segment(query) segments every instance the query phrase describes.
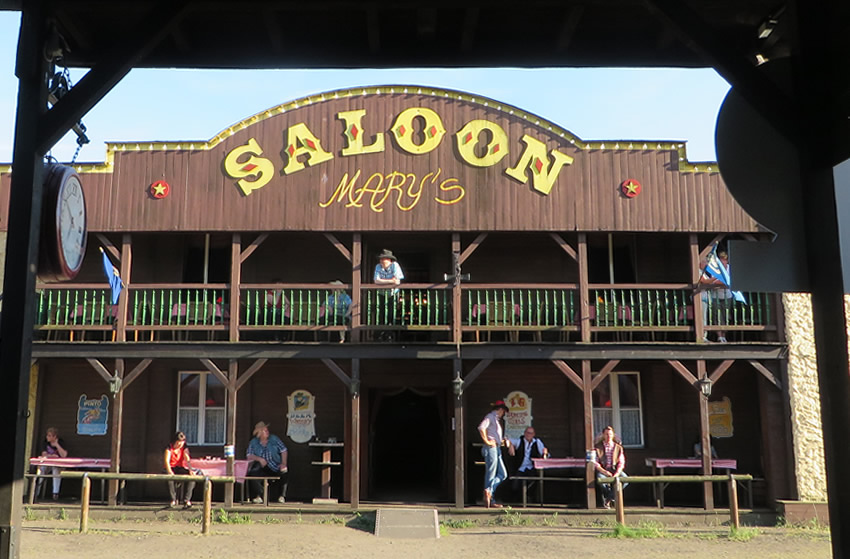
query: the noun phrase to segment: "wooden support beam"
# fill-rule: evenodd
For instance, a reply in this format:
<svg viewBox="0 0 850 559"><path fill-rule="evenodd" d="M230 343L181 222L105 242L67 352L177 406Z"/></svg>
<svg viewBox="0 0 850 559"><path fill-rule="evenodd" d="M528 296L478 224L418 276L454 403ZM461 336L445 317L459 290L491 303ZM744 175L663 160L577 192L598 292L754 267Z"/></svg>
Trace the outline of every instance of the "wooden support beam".
<svg viewBox="0 0 850 559"><path fill-rule="evenodd" d="M585 233L578 233L578 240L579 295L579 312L580 322L579 326L582 343L588 343L591 341L590 319L588 267L587 242Z"/></svg>
<svg viewBox="0 0 850 559"><path fill-rule="evenodd" d="M478 362L472 369L464 378L463 383L463 390L466 390L484 371L492 362L492 359L485 359Z"/></svg>
<svg viewBox="0 0 850 559"><path fill-rule="evenodd" d="M121 259L121 254L119 251L107 237L101 233L96 233L95 236L104 248L108 251L111 257L120 265ZM123 280L123 274L122 277Z"/></svg>
<svg viewBox="0 0 850 559"><path fill-rule="evenodd" d="M227 383L225 384L226 394L226 414L225 437L225 444L234 447L236 442L237 404L237 393L238 361L232 358L228 363ZM225 486L224 497L226 508L233 507L234 497L234 484L228 482ZM235 477L235 455L226 456L226 473L228 477Z"/></svg>
<svg viewBox="0 0 850 559"><path fill-rule="evenodd" d="M550 233L550 235L553 239L573 260L578 261L578 254L576 250L559 234L555 233Z"/></svg>
<svg viewBox="0 0 850 559"><path fill-rule="evenodd" d="M455 505L458 510L464 508L465 502L465 445L464 422L464 401L463 390L459 393L455 392L453 425L454 429L454 485ZM453 378L456 380L462 378L462 360L456 357L453 361Z"/></svg>
<svg viewBox="0 0 850 559"><path fill-rule="evenodd" d="M123 407L124 389L119 389L113 396L113 403L111 413L112 424L111 427L111 446L110 455L111 461L110 472L116 473L120 473L121 448L123 432ZM108 500L108 504L113 507L117 504L117 500L119 488L119 483L117 479L109 481ZM116 359L115 365L116 369L115 375L119 378L121 383L119 386L123 386L124 370L124 359Z"/></svg>
<svg viewBox="0 0 850 559"><path fill-rule="evenodd" d="M130 71L141 60L170 33L187 12L189 2L185 0L176 1L162 0L151 6L147 15L128 27L127 33L122 34L120 45L105 45L99 50L103 56L74 87L57 102L50 111L41 116L37 129L39 133L38 144L38 152L43 153L49 149Z"/></svg>
<svg viewBox="0 0 850 559"><path fill-rule="evenodd" d="M240 259L240 263L244 263L244 262L268 237L270 233L262 233L255 238L245 249L241 251Z"/></svg>
<svg viewBox="0 0 850 559"><path fill-rule="evenodd" d="M124 378L121 385L122 390L126 389L152 362L152 359L148 358L143 360L132 369Z"/></svg>
<svg viewBox="0 0 850 559"><path fill-rule="evenodd" d="M592 397L592 381L591 362L588 360L582 360L581 365L582 374L580 379L583 399L583 408L585 449L589 450L594 448L593 416L592 412L593 408ZM587 509L596 509L596 499L595 466L592 462L588 462L586 466L586 487Z"/></svg>
<svg viewBox="0 0 850 559"><path fill-rule="evenodd" d="M86 359L89 363L101 376L106 382L112 381L113 375L99 360L91 358Z"/></svg>
<svg viewBox="0 0 850 559"><path fill-rule="evenodd" d="M691 264L691 283L694 290L693 302L694 324L694 329L695 339L697 343L701 343L705 341L705 325L704 314L706 310L702 304L701 295L696 291L702 272L700 268L701 263L704 259L701 253L697 234L693 233L689 235L689 244Z"/></svg>
<svg viewBox="0 0 850 559"><path fill-rule="evenodd" d="M241 308L241 292L240 288L241 280L241 270L243 261L241 255L241 235L238 233L233 233L231 239L231 262L230 279L229 298L231 311L229 315L228 328L228 337L230 342L238 342L240 337L239 327L240 313L236 310Z"/></svg>
<svg viewBox="0 0 850 559"><path fill-rule="evenodd" d="M595 390L598 386L612 371L615 367L619 364L620 360L611 360L606 364L592 380L591 389Z"/></svg>
<svg viewBox="0 0 850 559"><path fill-rule="evenodd" d="M116 322L113 326L115 335L114 340L121 342L126 341L126 336L128 319L129 297L130 294L128 289L122 289L119 296ZM120 263L120 277L124 287L128 287L131 281L132 259L132 252L131 235L125 232L122 236L122 245Z"/></svg>
<svg viewBox="0 0 850 559"><path fill-rule="evenodd" d="M352 386L357 386L357 390L351 390L351 404L350 431L348 439L350 486L350 502L352 510L358 510L360 502L360 462L361 458L360 451L360 431L361 427L360 422L361 404L359 387L360 381L360 359L352 359Z"/></svg>
<svg viewBox="0 0 850 559"><path fill-rule="evenodd" d="M722 375L728 370L735 361L736 360L725 360L719 365L710 373L708 377L713 383L717 382Z"/></svg>
<svg viewBox="0 0 850 559"><path fill-rule="evenodd" d="M748 363L753 367L775 386L782 391L782 385L781 380L774 375L769 369L759 362L754 360L748 360Z"/></svg>
<svg viewBox="0 0 850 559"><path fill-rule="evenodd" d="M456 346L459 358L460 356L460 345L462 341L462 290L460 277L456 277L452 283L452 339ZM453 233L451 244L451 262L457 263L452 273L456 275L460 273L461 267L461 241L459 233Z"/></svg>
<svg viewBox="0 0 850 559"><path fill-rule="evenodd" d="M243 372L241 376L239 376L235 383L234 387L236 391L240 390L245 383L263 366L264 366L268 359L258 359Z"/></svg>
<svg viewBox="0 0 850 559"><path fill-rule="evenodd" d="M708 255L712 250L715 243L719 243L727 235L723 234L718 234L703 248L701 249L699 254L700 260L706 259Z"/></svg>
<svg viewBox="0 0 850 559"><path fill-rule="evenodd" d="M351 384L351 380L347 374L331 359L320 359L346 386L350 388Z"/></svg>
<svg viewBox="0 0 850 559"><path fill-rule="evenodd" d="M352 291L351 296L352 300L350 308L351 328L351 341L355 344L360 342L361 338L361 296L362 244L360 233L354 233L352 242L351 279Z"/></svg>
<svg viewBox="0 0 850 559"><path fill-rule="evenodd" d="M226 374L220 369L218 367L212 360L205 358L201 358L200 361L224 386L228 386L229 381Z"/></svg>
<svg viewBox="0 0 850 559"><path fill-rule="evenodd" d="M697 390L697 394L699 405L699 409L702 456L702 475L711 475L712 471L711 456L710 426L708 404L708 397L703 394L701 390ZM714 510L713 490L711 481L703 483L705 510ZM701 380L707 377L705 360L697 360L697 377Z"/></svg>
<svg viewBox="0 0 850 559"><path fill-rule="evenodd" d="M459 263L462 265L480 245L487 238L487 233L482 233L477 236L467 248L461 252L459 259Z"/></svg>
<svg viewBox="0 0 850 559"><path fill-rule="evenodd" d="M333 234L329 233L324 233L324 235L339 252L345 257L347 261L351 262L352 258L351 252L347 248L344 244L337 239Z"/></svg>
<svg viewBox="0 0 850 559"><path fill-rule="evenodd" d="M697 383L697 377L683 364L677 360L666 360L692 387L698 388Z"/></svg>
<svg viewBox="0 0 850 559"><path fill-rule="evenodd" d="M552 360L552 363L575 385L580 389L584 390L584 385L582 380L576 372L565 362L561 360Z"/></svg>

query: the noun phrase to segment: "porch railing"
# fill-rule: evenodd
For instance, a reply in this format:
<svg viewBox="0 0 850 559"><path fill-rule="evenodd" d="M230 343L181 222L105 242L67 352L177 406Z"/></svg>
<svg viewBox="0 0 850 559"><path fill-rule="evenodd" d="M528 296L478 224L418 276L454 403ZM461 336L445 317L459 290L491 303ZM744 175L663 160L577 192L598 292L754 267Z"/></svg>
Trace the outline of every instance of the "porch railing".
<svg viewBox="0 0 850 559"><path fill-rule="evenodd" d="M592 332L682 332L677 339L697 330L695 305L701 306L704 330L733 330L757 332L776 329L776 296L763 293L744 293L745 303L729 298L703 296L687 284L590 284L585 325L582 320L579 288L574 284L463 284L457 313L450 284L405 284L393 289L370 284L361 286L359 308L349 308L352 286L325 284L241 284L236 302L230 302L231 290L228 284L134 284L125 290L127 316L122 319L127 332L139 339L140 332L149 332L152 340L156 331L261 331L265 330L344 331L352 329L352 315L356 314L355 327L360 330L452 331L453 317L459 315L461 332L531 331L539 341L546 332L570 332L587 328ZM48 332L69 331L74 340L74 332L90 330L114 330L122 322L118 305L111 305L109 289L100 284L38 285L36 311L36 329Z"/></svg>

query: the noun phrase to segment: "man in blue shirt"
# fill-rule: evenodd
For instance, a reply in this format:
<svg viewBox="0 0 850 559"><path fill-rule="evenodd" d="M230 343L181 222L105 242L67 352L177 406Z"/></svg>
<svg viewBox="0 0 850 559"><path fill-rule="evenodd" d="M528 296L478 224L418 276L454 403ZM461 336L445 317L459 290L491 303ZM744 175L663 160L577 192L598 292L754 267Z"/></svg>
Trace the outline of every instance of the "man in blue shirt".
<svg viewBox="0 0 850 559"><path fill-rule="evenodd" d="M279 482L272 482L272 487L279 485L281 489L277 501L285 504L285 497L288 481L288 469L287 464L288 452L287 448L281 439L275 435L271 435L269 431L269 424L261 421L256 424L253 432L254 437L249 443L247 450L247 459L252 461L246 475L250 477L279 477ZM262 487L259 480L252 480L249 485L249 496L254 495L252 502L256 504L263 504Z"/></svg>
<svg viewBox="0 0 850 559"><path fill-rule="evenodd" d="M328 324L346 326L350 320L350 307L352 303L351 297L340 288L344 284L339 280L334 280L331 285L337 286L331 294L327 298L324 312L328 313ZM345 330L340 331L340 343L345 342Z"/></svg>
<svg viewBox="0 0 850 559"><path fill-rule="evenodd" d="M374 283L394 287L387 292L378 291L376 299L376 317L379 324L393 324L399 319L397 305L399 291L397 287L404 278L404 274L396 258L390 250L385 249L377 256L379 263L375 266L374 277ZM392 334L388 332L380 332L378 340L387 341L392 341Z"/></svg>

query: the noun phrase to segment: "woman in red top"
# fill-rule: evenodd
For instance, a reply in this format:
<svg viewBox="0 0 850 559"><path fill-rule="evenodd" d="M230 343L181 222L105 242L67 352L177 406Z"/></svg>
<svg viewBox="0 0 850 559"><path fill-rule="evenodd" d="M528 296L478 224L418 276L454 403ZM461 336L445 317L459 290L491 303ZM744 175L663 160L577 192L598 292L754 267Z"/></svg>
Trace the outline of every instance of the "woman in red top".
<svg viewBox="0 0 850 559"><path fill-rule="evenodd" d="M186 446L186 438L183 432L178 431L175 434L170 445L166 448L164 456L164 464L166 473L173 475L194 475L194 472L190 466L190 457L188 449ZM195 484L193 481L186 482L183 495L184 497L184 506L189 509L192 506L191 499ZM171 501L170 505L172 508L178 506L177 491L177 483L170 481L168 483L171 497Z"/></svg>

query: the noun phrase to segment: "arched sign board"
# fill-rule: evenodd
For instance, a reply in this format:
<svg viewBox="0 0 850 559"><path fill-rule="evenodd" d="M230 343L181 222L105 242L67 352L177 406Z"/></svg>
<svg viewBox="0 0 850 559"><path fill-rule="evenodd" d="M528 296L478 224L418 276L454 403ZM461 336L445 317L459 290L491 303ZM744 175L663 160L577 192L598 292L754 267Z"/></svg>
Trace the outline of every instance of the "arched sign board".
<svg viewBox="0 0 850 559"><path fill-rule="evenodd" d="M688 163L683 141L584 141L557 125L519 108L473 94L416 86L384 86L327 92L274 107L232 125L208 141L109 143L105 164L77 167L86 180L86 196L110 211L92 212L91 231L119 231L541 231L728 232L761 233L758 224L733 200L713 163ZM171 195L157 199L150 195L152 180L169 184ZM620 187L626 179L642 186L640 196L624 196Z"/></svg>

